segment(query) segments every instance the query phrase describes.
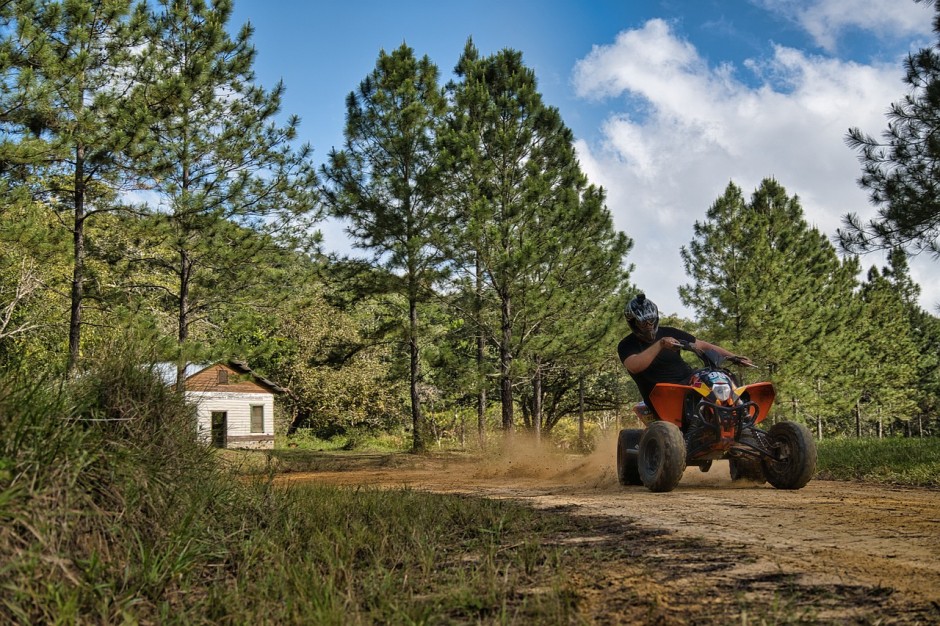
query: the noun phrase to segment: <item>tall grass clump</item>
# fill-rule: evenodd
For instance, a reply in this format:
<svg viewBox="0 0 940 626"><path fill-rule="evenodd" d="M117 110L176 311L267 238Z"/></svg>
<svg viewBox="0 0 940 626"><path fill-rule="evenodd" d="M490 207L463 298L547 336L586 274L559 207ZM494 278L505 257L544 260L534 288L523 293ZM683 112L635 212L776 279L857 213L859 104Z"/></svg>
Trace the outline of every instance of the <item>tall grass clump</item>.
<svg viewBox="0 0 940 626"><path fill-rule="evenodd" d="M118 350L71 382L6 373L0 376L0 558L0 623L83 623L159 620L159 616L212 574L207 565L221 560L219 536L205 520L232 498L231 488L217 477L213 456L195 440L192 409L131 351Z"/></svg>

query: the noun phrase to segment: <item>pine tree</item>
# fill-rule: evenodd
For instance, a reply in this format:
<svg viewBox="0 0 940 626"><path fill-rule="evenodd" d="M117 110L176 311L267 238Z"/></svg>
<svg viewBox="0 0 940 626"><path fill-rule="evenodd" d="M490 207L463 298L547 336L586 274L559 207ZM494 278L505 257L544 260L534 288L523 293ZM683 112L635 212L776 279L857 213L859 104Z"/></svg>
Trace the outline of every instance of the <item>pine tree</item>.
<svg viewBox="0 0 940 626"><path fill-rule="evenodd" d="M882 275L889 283L900 301L905 312L910 330L910 336L918 353L917 360L917 369L914 386L911 390L919 408L918 422L936 415L940 412L940 319L926 311L919 305L920 287L910 276L906 253L901 248L895 248L889 255L887 267L883 268Z"/></svg>
<svg viewBox="0 0 940 626"><path fill-rule="evenodd" d="M492 373L490 351L495 342L489 312L495 308L492 302L495 297L485 278L480 250L484 247L479 230L468 233L463 227L482 200L482 189L491 174L491 168L483 151L475 122L490 103L484 85L479 82L471 86L452 82L446 86L451 98L451 105L443 132L439 136L440 149L439 162L446 208L450 217L447 255L456 271L450 275L456 291L466 297L453 299L450 303L462 312L462 317L473 337L473 352L467 356L475 365L470 385L475 390L478 438L482 446L485 442L485 423ZM478 54L469 41L467 49L455 71L460 75L465 75L469 64L478 60Z"/></svg>
<svg viewBox="0 0 940 626"><path fill-rule="evenodd" d="M867 415L880 421L885 418L908 423L917 409L917 382L919 355L914 340L906 303L885 271L884 275L872 266L860 293L865 306L864 314L860 321L864 329L862 340L866 351L866 358L861 365L859 376L861 396L856 418L861 422L861 407L864 402ZM855 430L859 434L860 426Z"/></svg>
<svg viewBox="0 0 940 626"><path fill-rule="evenodd" d="M424 421L418 390L421 379L419 305L433 296L432 288L441 275L444 258L441 253L442 243L438 238L443 229L445 215L439 204L439 182L436 173L436 135L447 105L438 81L438 69L427 56L417 60L411 47L403 44L390 54L381 50L374 70L347 99L347 116L344 150L330 152L328 163L322 169L325 181L325 198L333 214L347 220L356 246L373 252L376 260L390 270L400 272L401 279L390 289L406 297L408 312L406 338L409 347L410 393L414 451L426 449Z"/></svg>
<svg viewBox="0 0 940 626"><path fill-rule="evenodd" d="M162 0L152 16L156 34L147 55L154 80L136 96L160 115L149 127L154 149L138 155L152 188L160 200L151 209L150 249L164 252L153 256L143 249L137 260L175 278L167 292L176 314L176 337L180 349L179 367L184 368L193 324L210 320L213 314L251 295L250 287L265 284L262 256L276 250L280 236L316 217L316 177L308 146L294 147L299 121L294 115L282 126L277 123L284 87L280 82L271 92L254 84L252 30L245 24L233 39L225 30L233 12L231 0Z"/></svg>
<svg viewBox="0 0 940 626"><path fill-rule="evenodd" d="M572 345L561 333L579 314L582 324L624 278L622 263L631 243L624 235L614 232L602 191L588 184L575 158L572 133L564 124L557 110L544 104L537 89L535 73L523 63L521 53L507 49L483 59L470 40L455 69L460 81L449 86L453 101L442 157L447 174L459 250L454 256L465 272L480 278L498 303L499 326L488 331L499 352L500 397L503 429L514 429L514 386L527 377L538 389L545 366ZM536 389L530 396L537 403L543 394ZM538 407L533 427L539 429Z"/></svg>
<svg viewBox="0 0 940 626"><path fill-rule="evenodd" d="M551 386L550 381L572 376L579 369L597 367L607 360L621 328L622 293L630 275L623 262L633 243L623 234L615 231L610 214L604 203L604 190L588 186L583 188L575 187L580 201L558 207L552 231L556 241L549 253L551 262L535 268L531 275L532 287L521 290L520 304L524 314L518 328L526 341L517 342L516 352L527 357L532 384L531 395L531 425L538 438L543 430L548 433L563 415L558 410L564 391L574 392L573 384L568 390ZM544 403L549 391L553 392L551 404Z"/></svg>
<svg viewBox="0 0 940 626"><path fill-rule="evenodd" d="M755 253L765 251L760 247L754 250L750 238L748 217L749 211L741 189L730 182L723 195L709 208L704 221L696 221L693 227L694 237L688 246L681 249L686 274L694 279L694 283L680 287L680 296L683 302L694 310L715 343L731 346L741 345L753 327L759 300L760 287L750 279L757 271L757 259Z"/></svg>
<svg viewBox="0 0 940 626"><path fill-rule="evenodd" d="M126 153L139 142L141 129L146 128L145 110L133 108L127 93L138 77L140 48L145 34L144 4L123 0L78 0L73 2L41 1L4 3L8 32L13 34L3 43L7 53L2 93L3 124L6 130L0 163L28 185L30 194L58 213L71 232L73 259L67 369L72 372L79 361L86 292L86 225L95 215L117 209L120 192L136 187L136 177L126 161Z"/></svg>
<svg viewBox="0 0 940 626"><path fill-rule="evenodd" d="M841 263L825 236L807 225L798 198L788 197L784 188L769 178L755 191L749 203L744 201L740 189L730 183L724 195L709 209L705 222L696 222L694 240L681 251L686 271L694 282L679 288L683 301L697 312L708 338L767 367L778 388L778 412L789 404L793 412L822 420L846 411L851 398L845 391L852 352L855 348L850 322L856 316L852 296L858 265L853 257Z"/></svg>
<svg viewBox="0 0 940 626"><path fill-rule="evenodd" d="M905 80L910 92L900 101L892 104L888 116L889 122L880 142L857 128L849 129L847 144L858 152L863 172L858 184L869 191L871 203L880 207L877 217L864 224L856 214L845 215L845 228L838 232L843 248L850 251L863 251L900 247L915 251L926 250L940 256L940 114L940 42L909 55L905 63ZM940 4L936 4L934 24L934 33L940 37Z"/></svg>

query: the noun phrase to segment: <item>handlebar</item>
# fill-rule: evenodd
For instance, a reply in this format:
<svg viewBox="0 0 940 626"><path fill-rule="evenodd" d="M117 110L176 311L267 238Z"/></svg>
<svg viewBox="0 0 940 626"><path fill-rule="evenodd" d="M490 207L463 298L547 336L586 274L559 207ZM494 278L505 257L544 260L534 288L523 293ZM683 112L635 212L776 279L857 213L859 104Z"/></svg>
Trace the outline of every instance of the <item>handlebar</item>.
<svg viewBox="0 0 940 626"><path fill-rule="evenodd" d="M707 359L718 363L723 359L740 366L756 368L759 367L752 363L744 363L744 357L738 355L734 355L726 357L716 354L714 355L720 358L709 357L711 358ZM694 343L676 339L681 350L686 350L694 353L703 359L704 357L703 351L695 347Z"/></svg>

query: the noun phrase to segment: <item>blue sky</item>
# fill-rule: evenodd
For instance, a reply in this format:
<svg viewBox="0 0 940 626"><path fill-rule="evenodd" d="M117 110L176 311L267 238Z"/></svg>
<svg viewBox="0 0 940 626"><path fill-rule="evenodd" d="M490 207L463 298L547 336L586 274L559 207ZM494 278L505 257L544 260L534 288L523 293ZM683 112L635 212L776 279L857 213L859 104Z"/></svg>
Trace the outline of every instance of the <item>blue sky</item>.
<svg viewBox="0 0 940 626"><path fill-rule="evenodd" d="M677 287L687 281L678 249L691 241L693 225L732 181L749 196L763 178L773 177L800 198L809 222L831 237L846 211L870 217L875 211L856 182L860 171L856 156L843 142L847 128L858 127L876 136L885 128L887 106L903 97L902 62L909 52L934 43L931 23L934 8L908 0L594 0L375 1L235 0L232 30L249 21L254 28L257 82L269 88L282 79L286 85L283 113L301 116L301 140L312 145L316 162L321 164L332 147L342 146L346 96L374 69L378 53L407 43L418 56L427 55L440 69L443 83L447 81L469 36L484 56L509 47L522 52L525 63L535 71L545 102L556 107L576 136L579 159L590 180L605 187L616 226L634 239L632 280L666 311L692 315L679 301ZM932 310L940 301L940 282L934 278L940 261L914 259L911 272L923 289L922 305ZM349 251L340 223L322 225L327 249ZM863 267L884 262L879 255L862 257Z"/></svg>

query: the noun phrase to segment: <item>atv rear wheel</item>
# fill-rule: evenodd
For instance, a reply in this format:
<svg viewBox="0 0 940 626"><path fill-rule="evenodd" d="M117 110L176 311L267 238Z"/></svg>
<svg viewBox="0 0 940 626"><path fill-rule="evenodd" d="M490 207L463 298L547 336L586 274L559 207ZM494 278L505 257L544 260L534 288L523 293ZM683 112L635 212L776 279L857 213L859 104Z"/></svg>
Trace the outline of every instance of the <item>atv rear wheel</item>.
<svg viewBox="0 0 940 626"><path fill-rule="evenodd" d="M762 467L769 483L779 489L799 489L806 485L814 475L817 457L816 446L808 429L801 424L793 422L781 422L771 427L768 433L773 455L762 460Z"/></svg>
<svg viewBox="0 0 940 626"><path fill-rule="evenodd" d="M620 431L618 438L617 455L617 472L619 481L621 485L638 485L642 484L640 477L638 466L638 457L636 451L643 433L643 429L625 429ZM630 450L634 451L632 454L628 452Z"/></svg>
<svg viewBox="0 0 940 626"><path fill-rule="evenodd" d="M686 465L686 449L684 439L678 427L671 423L663 421L657 421L650 424L643 434L639 443L638 468L642 483L650 490L656 492L667 492L673 490L680 480Z"/></svg>

